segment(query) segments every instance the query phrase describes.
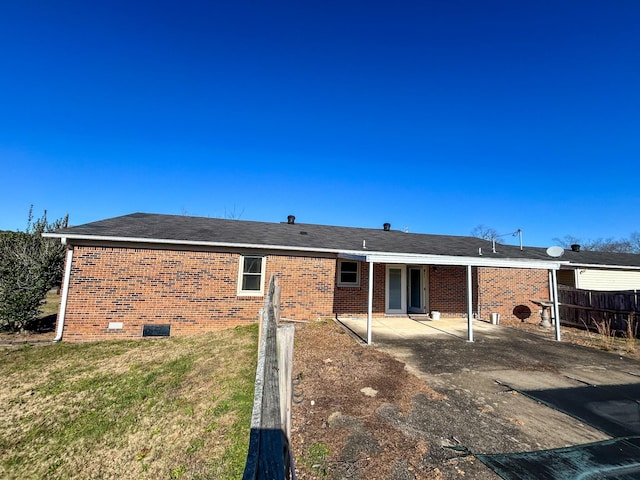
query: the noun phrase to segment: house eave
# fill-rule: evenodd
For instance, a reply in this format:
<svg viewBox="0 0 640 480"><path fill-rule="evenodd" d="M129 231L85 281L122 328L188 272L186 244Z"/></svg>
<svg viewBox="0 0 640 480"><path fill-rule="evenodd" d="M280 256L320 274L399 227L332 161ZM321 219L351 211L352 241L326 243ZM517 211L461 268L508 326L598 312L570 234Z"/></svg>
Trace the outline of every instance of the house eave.
<svg viewBox="0 0 640 480"><path fill-rule="evenodd" d="M358 251L346 251L338 249L334 249L313 247L261 244L225 242L212 242L170 239L150 238L103 236L44 233L43 236L51 238L59 238L64 243L70 244L84 242L126 243L138 245L145 244L161 246L172 245L186 247L195 247L237 249L269 250L331 254L350 253L358 253Z"/></svg>
<svg viewBox="0 0 640 480"><path fill-rule="evenodd" d="M159 245L173 245L185 247L224 248L240 249L267 250L330 254L334 254L341 258L377 263L402 264L415 264L468 266L519 268L557 270L568 262L553 262L529 259L456 256L381 252L373 252L358 250L349 250L313 247L225 242L212 242L172 239L104 236L44 233L45 237L61 239L62 243L70 244L84 242L98 242Z"/></svg>
<svg viewBox="0 0 640 480"><path fill-rule="evenodd" d="M563 268L568 269L596 269L617 270L621 270L630 271L628 270L640 271L640 266L623 266L619 265L599 264L577 263L572 262L564 265L563 264Z"/></svg>
<svg viewBox="0 0 640 480"><path fill-rule="evenodd" d="M393 264L414 264L437 265L464 266L491 267L516 268L541 269L550 270L558 270L564 262L552 262L535 260L512 258L498 258L478 257L456 256L434 255L428 254L398 254L383 252L374 252L366 253L360 252L360 256L367 262Z"/></svg>

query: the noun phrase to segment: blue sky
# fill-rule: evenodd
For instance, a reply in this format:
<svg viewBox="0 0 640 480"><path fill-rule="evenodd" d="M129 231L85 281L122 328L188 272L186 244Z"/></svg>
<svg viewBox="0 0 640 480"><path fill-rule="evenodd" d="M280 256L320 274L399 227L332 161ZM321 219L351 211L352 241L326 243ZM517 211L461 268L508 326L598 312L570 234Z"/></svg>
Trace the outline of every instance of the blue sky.
<svg viewBox="0 0 640 480"><path fill-rule="evenodd" d="M37 215L46 209L53 220L68 212L74 225L138 211L280 222L293 213L299 222L379 228L385 222L412 232L467 235L480 223L506 234L521 227L526 245L550 246L556 237L625 237L639 229L640 87L640 2L635 0L463 1L185 1L20 1L0 4L0 156L4 178L0 192L0 229L24 229L30 204Z"/></svg>

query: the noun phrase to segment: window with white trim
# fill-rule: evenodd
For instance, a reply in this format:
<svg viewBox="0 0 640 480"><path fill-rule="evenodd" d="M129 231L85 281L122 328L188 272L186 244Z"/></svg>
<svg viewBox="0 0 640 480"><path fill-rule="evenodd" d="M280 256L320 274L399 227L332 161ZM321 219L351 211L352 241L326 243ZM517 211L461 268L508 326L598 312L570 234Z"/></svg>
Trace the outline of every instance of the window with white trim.
<svg viewBox="0 0 640 480"><path fill-rule="evenodd" d="M264 289L265 265L265 257L255 256L241 256L239 264L238 287L238 295L249 295L262 296Z"/></svg>
<svg viewBox="0 0 640 480"><path fill-rule="evenodd" d="M349 260L339 260L338 267L338 286L360 286L360 262Z"/></svg>

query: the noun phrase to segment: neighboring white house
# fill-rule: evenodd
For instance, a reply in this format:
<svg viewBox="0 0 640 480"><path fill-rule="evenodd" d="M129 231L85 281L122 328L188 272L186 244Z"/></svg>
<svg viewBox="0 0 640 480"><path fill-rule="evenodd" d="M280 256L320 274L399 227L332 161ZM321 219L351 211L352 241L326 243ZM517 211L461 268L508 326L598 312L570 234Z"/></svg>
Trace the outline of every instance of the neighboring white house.
<svg viewBox="0 0 640 480"><path fill-rule="evenodd" d="M605 291L640 290L640 270L607 269L597 268L578 267L574 272L575 278L575 287L579 289Z"/></svg>
<svg viewBox="0 0 640 480"><path fill-rule="evenodd" d="M586 290L609 291L640 290L640 255L636 254L584 251L576 250L567 250L562 257L562 260L569 260L570 264L565 264L558 273L558 283L579 289Z"/></svg>

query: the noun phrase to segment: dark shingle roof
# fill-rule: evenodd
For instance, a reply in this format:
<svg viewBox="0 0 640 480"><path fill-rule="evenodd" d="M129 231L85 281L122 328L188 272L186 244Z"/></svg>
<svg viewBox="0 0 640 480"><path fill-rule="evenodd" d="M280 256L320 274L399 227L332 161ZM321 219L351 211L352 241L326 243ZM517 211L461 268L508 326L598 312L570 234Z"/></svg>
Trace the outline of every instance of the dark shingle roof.
<svg viewBox="0 0 640 480"><path fill-rule="evenodd" d="M492 246L490 241L474 237L406 233L396 230L390 230L305 224L274 223L169 215L135 213L59 230L55 234L72 237L132 240L143 240L213 244L255 245L310 250L346 252L363 250L363 240L367 251L409 254L422 254L477 257L481 248L482 255L491 258L509 258L553 261L558 260L584 263L640 266L640 255L622 254L605 254L601 252L567 252L559 259L553 259L547 255L544 248L526 246L522 252L518 246L496 244L497 253L492 253Z"/></svg>
<svg viewBox="0 0 640 480"><path fill-rule="evenodd" d="M572 264L581 265L598 265L625 266L640 267L640 255L638 254L595 251L581 251L577 252L567 249L558 260L567 261ZM537 248L541 253L546 249Z"/></svg>

